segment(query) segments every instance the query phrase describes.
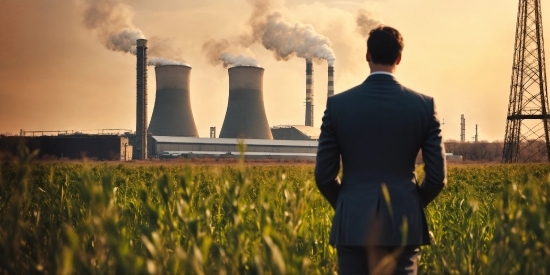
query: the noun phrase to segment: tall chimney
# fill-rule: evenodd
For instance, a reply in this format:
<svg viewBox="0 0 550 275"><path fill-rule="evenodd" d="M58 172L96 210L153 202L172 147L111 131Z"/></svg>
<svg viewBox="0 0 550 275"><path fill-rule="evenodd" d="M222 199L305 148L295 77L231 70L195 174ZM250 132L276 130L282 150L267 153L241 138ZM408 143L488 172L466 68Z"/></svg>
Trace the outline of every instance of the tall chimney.
<svg viewBox="0 0 550 275"><path fill-rule="evenodd" d="M140 160L147 159L147 39L138 39L136 52L137 60L137 76L136 80L137 92L136 119L136 137L133 154L134 158Z"/></svg>
<svg viewBox="0 0 550 275"><path fill-rule="evenodd" d="M263 97L263 77L264 69L259 67L247 66L237 66L228 69L229 77L229 94L227 110L225 118L218 138L239 138L262 139L273 139L265 111Z"/></svg>
<svg viewBox="0 0 550 275"><path fill-rule="evenodd" d="M313 93L313 67L312 60L310 59L306 59L306 104L305 125L308 126L314 126L313 122L314 116Z"/></svg>
<svg viewBox="0 0 550 275"><path fill-rule="evenodd" d="M465 121L464 114L461 114L461 142L465 142Z"/></svg>
<svg viewBox="0 0 550 275"><path fill-rule="evenodd" d="M190 102L190 77L191 67L183 65L163 65L155 67L156 81L156 95L154 107L149 128L149 132L158 136L173 136L198 137L198 134L193 115Z"/></svg>
<svg viewBox="0 0 550 275"><path fill-rule="evenodd" d="M334 67L330 65L328 67L328 92L327 96L329 97L333 95L334 95Z"/></svg>

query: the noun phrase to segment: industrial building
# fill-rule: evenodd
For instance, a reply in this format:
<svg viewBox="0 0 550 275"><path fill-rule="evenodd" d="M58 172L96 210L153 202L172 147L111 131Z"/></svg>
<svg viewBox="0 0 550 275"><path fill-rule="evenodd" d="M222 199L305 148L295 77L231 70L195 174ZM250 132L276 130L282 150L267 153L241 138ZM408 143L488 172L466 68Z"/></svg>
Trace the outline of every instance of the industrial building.
<svg viewBox="0 0 550 275"><path fill-rule="evenodd" d="M152 136L151 142L151 146L154 156L160 158L172 158L176 157L191 158L203 158L207 157L214 158L236 158L240 156L240 152L239 147L241 142L246 145L245 158L250 159L258 158L263 159L280 159L303 160L315 160L318 142L315 140L277 140L253 139L215 138L217 139L186 137Z"/></svg>
<svg viewBox="0 0 550 275"><path fill-rule="evenodd" d="M271 129L272 135L275 140L318 140L320 135L320 128L308 126L300 125L294 125L290 126L276 126Z"/></svg>
<svg viewBox="0 0 550 275"><path fill-rule="evenodd" d="M44 136L0 136L0 152L6 153L14 156L18 155L18 148L22 145L27 147L30 151L39 150L39 158L56 158L79 159L86 158L100 160L115 160L124 161L132 159L132 147L129 143L129 137L114 135L86 135L74 134L72 135Z"/></svg>

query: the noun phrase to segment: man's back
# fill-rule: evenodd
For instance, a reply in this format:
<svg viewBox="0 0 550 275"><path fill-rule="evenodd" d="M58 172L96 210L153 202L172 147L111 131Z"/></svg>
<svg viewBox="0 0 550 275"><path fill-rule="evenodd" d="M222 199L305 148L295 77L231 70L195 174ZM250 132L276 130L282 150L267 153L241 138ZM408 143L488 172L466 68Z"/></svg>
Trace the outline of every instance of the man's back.
<svg viewBox="0 0 550 275"><path fill-rule="evenodd" d="M419 246L429 244L428 228L423 209L440 193L446 182L445 156L439 123L433 99L403 87L394 79L393 74L400 62L404 43L402 36L396 29L386 26L378 26L369 33L366 57L371 73L363 84L328 99L320 134L315 173L315 178L319 190L335 210L335 214L330 235L330 243L337 247L339 274L364 274L375 273L416 274ZM421 148L425 165L425 180L420 186L415 180L415 159ZM341 161L343 166L343 178L341 184L338 176Z"/></svg>
<svg viewBox="0 0 550 275"><path fill-rule="evenodd" d="M402 86L389 74L372 74L363 84L328 99L319 145L316 172L318 183L322 185L322 179L332 179L335 171L334 161L339 161L334 156L336 152L340 154L343 166L343 176L337 200L332 203L336 210L330 241L336 245L373 245L398 246L404 243L411 245L429 244L425 218L422 209L422 202L415 179L415 160L420 148L428 149L427 156L442 164L443 153L438 132L436 137L429 137L430 127L440 129L434 114L433 99L415 92ZM443 181L444 176L444 167L440 165L429 174ZM408 228L405 239L401 239L404 219ZM389 202L382 192L382 184L389 191Z"/></svg>

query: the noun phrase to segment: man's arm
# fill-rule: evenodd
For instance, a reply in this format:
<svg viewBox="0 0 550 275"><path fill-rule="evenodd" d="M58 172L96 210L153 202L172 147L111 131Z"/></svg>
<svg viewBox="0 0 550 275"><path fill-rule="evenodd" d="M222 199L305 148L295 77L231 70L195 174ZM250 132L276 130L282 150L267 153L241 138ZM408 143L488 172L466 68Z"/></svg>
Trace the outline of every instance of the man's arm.
<svg viewBox="0 0 550 275"><path fill-rule="evenodd" d="M340 183L337 177L340 169L340 151L334 125L331 120L329 107L330 97L327 101L327 106L322 120L321 133L319 139L318 149L316 158L315 177L316 183L318 188L321 193L327 200L333 208L336 208L336 204L340 189Z"/></svg>
<svg viewBox="0 0 550 275"><path fill-rule="evenodd" d="M425 178L419 189L420 198L424 206L426 206L436 198L446 184L446 170L445 151L438 116L435 107L435 102L431 101L433 113L429 120L428 131L425 139L422 145L422 152L423 160L425 164L424 168L425 172Z"/></svg>

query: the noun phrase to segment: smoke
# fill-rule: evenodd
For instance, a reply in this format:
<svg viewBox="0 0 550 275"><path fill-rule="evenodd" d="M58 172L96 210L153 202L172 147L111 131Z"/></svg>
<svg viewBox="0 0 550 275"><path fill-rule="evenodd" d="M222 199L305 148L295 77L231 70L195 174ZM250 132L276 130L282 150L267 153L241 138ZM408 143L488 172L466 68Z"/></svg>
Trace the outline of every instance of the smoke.
<svg viewBox="0 0 550 275"><path fill-rule="evenodd" d="M215 40L216 39L212 39L208 40L203 44L202 49L203 53L205 53L207 60L210 64L215 66L220 64L222 63L220 59L221 54L225 52L229 49L230 45L229 41L225 39Z"/></svg>
<svg viewBox="0 0 550 275"><path fill-rule="evenodd" d="M152 56L162 56L163 58L170 59L177 61L177 62L186 63L181 57L183 55L183 51L179 48L174 46L175 43L170 39L166 38L152 37L148 41L148 54Z"/></svg>
<svg viewBox="0 0 550 275"><path fill-rule="evenodd" d="M203 44L202 49L206 56L209 63L215 66L222 64L225 68L233 66L252 66L259 67L258 62L254 58L242 55L235 56L229 53L228 51L231 45L229 41L225 39L216 40L214 39L210 39Z"/></svg>
<svg viewBox="0 0 550 275"><path fill-rule="evenodd" d="M134 15L133 9L129 4L129 0L81 0L83 11L83 23L86 28L94 32L98 38L104 45L109 50L136 54L136 40L146 38L140 29L135 27L132 22ZM183 52L178 48L174 47L170 40L156 37L149 38L148 49L149 55L153 56L150 60L147 64L152 66L167 65L187 65L184 61L179 58ZM163 56L162 58L154 56Z"/></svg>
<svg viewBox="0 0 550 275"><path fill-rule="evenodd" d="M179 61L163 58L158 57L155 57L148 59L147 65L151 66L155 66L174 65L180 65L189 66L187 63Z"/></svg>
<svg viewBox="0 0 550 275"><path fill-rule="evenodd" d="M333 66L335 62L335 55L332 49L330 40L326 37L317 33L312 25L298 23L292 24L284 19L281 13L276 12L268 16L264 32L262 38L262 43L265 48L274 52L276 60L288 60L294 53L299 57L309 59L315 58L327 60L329 65Z"/></svg>
<svg viewBox="0 0 550 275"><path fill-rule="evenodd" d="M83 10L83 23L86 28L94 32L98 38L105 47L110 50L131 53L135 53L136 40L145 38L142 32L133 25L132 21L134 13L132 8L125 0L82 0Z"/></svg>
<svg viewBox="0 0 550 275"><path fill-rule="evenodd" d="M254 58L246 56L240 55L234 56L231 54L227 52L221 54L219 58L223 64L225 68L229 67L238 66L247 66L260 67L258 63Z"/></svg>
<svg viewBox="0 0 550 275"><path fill-rule="evenodd" d="M255 43L260 41L263 34L265 30L266 22L267 17L272 8L271 0L248 0L249 4L252 6L253 10L251 15L247 22L251 29L251 33L247 34L244 34L239 37L239 41L240 45L244 47L248 47Z"/></svg>
<svg viewBox="0 0 550 275"><path fill-rule="evenodd" d="M236 64L226 63L226 60L235 60L226 56L222 59L222 54L227 52L229 47L237 44L242 47L248 47L255 43L261 42L266 49L274 52L274 55L277 60L288 60L294 55L307 59L320 59L327 60L328 64L333 66L335 62L335 54L331 47L332 44L328 38L322 35L317 33L312 25L299 23L292 24L284 19L281 13L277 12L271 13L272 5L270 0L247 0L252 5L253 10L251 15L247 22L251 28L250 33L239 36L236 43L231 43L225 39L218 40L210 39L203 44L203 51L206 55L208 61L213 65L217 65L222 63L226 66Z"/></svg>
<svg viewBox="0 0 550 275"><path fill-rule="evenodd" d="M359 9L358 13L356 18L357 30L364 38L368 37L369 34L371 30L380 25L381 25L381 22L373 18L373 14L370 12L364 9Z"/></svg>

